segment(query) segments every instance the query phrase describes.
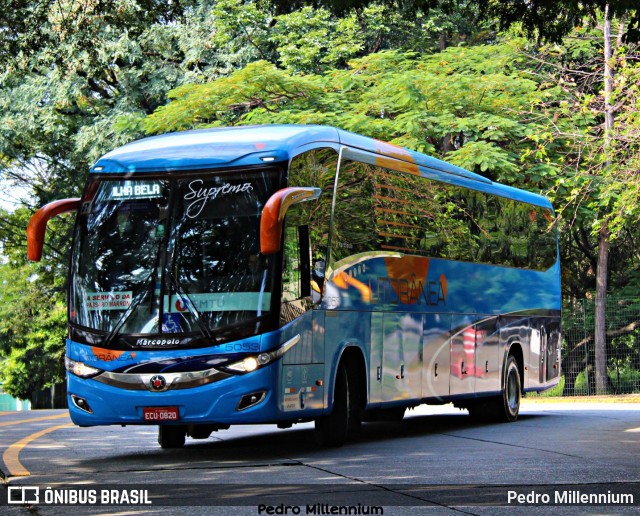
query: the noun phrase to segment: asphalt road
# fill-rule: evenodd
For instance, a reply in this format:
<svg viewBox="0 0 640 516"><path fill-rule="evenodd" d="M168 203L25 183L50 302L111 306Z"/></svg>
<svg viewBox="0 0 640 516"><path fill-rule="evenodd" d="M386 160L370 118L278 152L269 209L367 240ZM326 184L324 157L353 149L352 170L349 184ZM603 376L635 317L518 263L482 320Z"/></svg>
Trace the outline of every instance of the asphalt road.
<svg viewBox="0 0 640 516"><path fill-rule="evenodd" d="M637 514L640 503L640 404L594 403L535 403L525 401L518 422L510 424L478 424L453 406L423 407L409 412L402 423L366 423L360 439L341 448L323 449L314 445L312 424L301 424L284 431L268 425L234 427L201 441L188 439L184 449L163 450L156 444L157 427L110 427L80 428L72 426L65 411L0 412L0 468L5 477L0 492L0 514L247 514L507 514L584 514Z"/></svg>

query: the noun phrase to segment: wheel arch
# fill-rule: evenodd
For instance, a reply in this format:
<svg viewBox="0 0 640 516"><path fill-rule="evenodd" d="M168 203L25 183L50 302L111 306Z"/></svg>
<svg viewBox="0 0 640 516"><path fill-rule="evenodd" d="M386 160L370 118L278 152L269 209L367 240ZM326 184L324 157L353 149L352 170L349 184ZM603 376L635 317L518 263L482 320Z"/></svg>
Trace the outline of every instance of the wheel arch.
<svg viewBox="0 0 640 516"><path fill-rule="evenodd" d="M327 408L330 411L334 401L336 381L336 374L340 366L344 364L349 374L350 378L355 379L355 383L359 394L359 398L361 405L359 408L364 409L368 397L366 361L363 350L356 343L346 343L342 348L336 360L333 362L334 366L331 373L331 381L330 390L328 398L330 402Z"/></svg>
<svg viewBox="0 0 640 516"><path fill-rule="evenodd" d="M509 356L513 356L516 360L520 377L521 388L524 392L525 380L525 369L524 354L522 346L519 341L515 341L506 347L503 362L505 365ZM502 377L505 373L505 366L502 369Z"/></svg>

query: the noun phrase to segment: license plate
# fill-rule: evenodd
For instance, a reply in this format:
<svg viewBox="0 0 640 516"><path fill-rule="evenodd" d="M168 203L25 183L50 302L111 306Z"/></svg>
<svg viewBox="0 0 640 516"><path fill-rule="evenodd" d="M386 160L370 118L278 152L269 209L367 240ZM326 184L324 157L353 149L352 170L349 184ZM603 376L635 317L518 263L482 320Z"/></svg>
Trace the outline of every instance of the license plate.
<svg viewBox="0 0 640 516"><path fill-rule="evenodd" d="M143 407L143 419L146 421L175 421L179 420L179 411L178 407Z"/></svg>

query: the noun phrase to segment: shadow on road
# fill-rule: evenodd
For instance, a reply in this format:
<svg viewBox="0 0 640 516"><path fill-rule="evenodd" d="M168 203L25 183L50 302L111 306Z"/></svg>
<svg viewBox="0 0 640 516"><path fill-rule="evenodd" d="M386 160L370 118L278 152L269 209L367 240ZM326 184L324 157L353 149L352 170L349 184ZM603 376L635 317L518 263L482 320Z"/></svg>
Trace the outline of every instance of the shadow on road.
<svg viewBox="0 0 640 516"><path fill-rule="evenodd" d="M112 456L95 458L90 461L90 467L98 470L118 468L144 470L146 464L150 469L167 468L224 468L244 466L295 465L303 461L316 460L348 454L364 459L370 458L383 447L387 456L393 448L406 452L409 440L416 440L415 447L409 442L409 447L417 453L425 453L431 449L438 450L443 436L458 432L465 432L480 428L489 430L493 425L502 432L516 429L521 423L551 416L523 415L518 422L511 424L502 423L484 424L474 422L466 413L462 412L458 415L433 415L406 417L403 421L366 423L362 425L361 435L339 448L322 448L315 444L313 424L294 425L291 429L281 430L272 425L232 427L235 432L227 431L214 432L208 440L196 440L188 438L183 449L160 449L147 426L144 430L149 441L147 446L129 449L124 441L122 446L114 445ZM128 427L125 431L136 432L136 427ZM121 436L126 441L126 433Z"/></svg>

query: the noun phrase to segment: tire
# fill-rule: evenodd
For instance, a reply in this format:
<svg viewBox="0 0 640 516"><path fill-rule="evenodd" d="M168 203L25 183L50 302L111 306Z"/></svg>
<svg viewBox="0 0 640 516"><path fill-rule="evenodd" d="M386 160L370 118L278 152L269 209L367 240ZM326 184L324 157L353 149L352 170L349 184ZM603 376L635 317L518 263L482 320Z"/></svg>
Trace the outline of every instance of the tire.
<svg viewBox="0 0 640 516"><path fill-rule="evenodd" d="M341 447L347 439L354 437L360 432L362 420L358 401L359 397L355 380L355 374L349 374L345 365L341 364L338 369L335 383L333 408L331 413L315 420L315 439L320 446L329 447Z"/></svg>
<svg viewBox="0 0 640 516"><path fill-rule="evenodd" d="M162 449L181 448L185 445L186 427L182 425L160 425L158 433L158 442Z"/></svg>
<svg viewBox="0 0 640 516"><path fill-rule="evenodd" d="M504 383L502 391L502 409L499 414L499 419L508 422L513 422L517 420L519 412L522 395L521 380L517 361L513 355L509 355L505 368Z"/></svg>
<svg viewBox="0 0 640 516"><path fill-rule="evenodd" d="M517 361L513 355L509 355L506 362L501 395L493 397L485 398L472 402L467 406L470 416L475 420L483 422L513 422L517 420L519 412L522 395L520 374Z"/></svg>
<svg viewBox="0 0 640 516"><path fill-rule="evenodd" d="M200 424L196 425L188 425L186 434L193 439L205 439L209 438L214 428L211 425Z"/></svg>

